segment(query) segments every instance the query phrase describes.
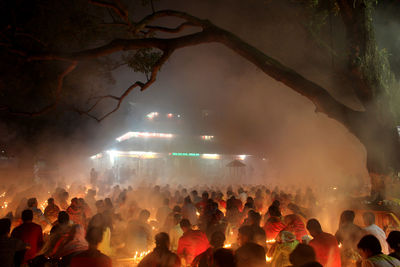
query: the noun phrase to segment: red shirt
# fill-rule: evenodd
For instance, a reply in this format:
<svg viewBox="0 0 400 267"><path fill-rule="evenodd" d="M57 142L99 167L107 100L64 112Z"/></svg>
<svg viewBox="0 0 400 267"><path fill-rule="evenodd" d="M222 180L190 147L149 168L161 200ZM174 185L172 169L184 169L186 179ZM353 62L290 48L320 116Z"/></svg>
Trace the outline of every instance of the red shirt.
<svg viewBox="0 0 400 267"><path fill-rule="evenodd" d="M70 267L112 267L112 262L110 258L99 251L97 250L87 250L80 253L72 258L70 263Z"/></svg>
<svg viewBox="0 0 400 267"><path fill-rule="evenodd" d="M287 226L277 217L272 217L268 219L264 226L264 228L266 235L266 239L269 240L276 239L277 235Z"/></svg>
<svg viewBox="0 0 400 267"><path fill-rule="evenodd" d="M22 240L23 242L29 245L30 249L25 252L24 259L24 263L25 263L29 260L33 259L40 250L43 244L43 237L42 230L41 226L32 222L27 222L23 223L14 229L11 234L12 237L15 238Z"/></svg>
<svg viewBox="0 0 400 267"><path fill-rule="evenodd" d="M186 260L187 265L191 264L195 257L199 255L205 251L210 247L209 242L205 233L199 230L189 230L181 236L178 242L177 254Z"/></svg>
<svg viewBox="0 0 400 267"><path fill-rule="evenodd" d="M336 238L332 235L328 233L323 232L315 236L309 243L310 246L314 248L316 255L316 260L322 265L326 267L341 267L340 250Z"/></svg>

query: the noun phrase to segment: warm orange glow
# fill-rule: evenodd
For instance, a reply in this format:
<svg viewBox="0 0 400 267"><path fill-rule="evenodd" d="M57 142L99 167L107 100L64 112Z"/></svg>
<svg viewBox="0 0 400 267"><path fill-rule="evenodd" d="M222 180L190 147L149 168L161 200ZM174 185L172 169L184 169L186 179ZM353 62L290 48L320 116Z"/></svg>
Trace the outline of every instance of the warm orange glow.
<svg viewBox="0 0 400 267"><path fill-rule="evenodd" d="M227 248L231 248L232 246L232 244L226 244L222 247Z"/></svg>
<svg viewBox="0 0 400 267"><path fill-rule="evenodd" d="M271 262L272 261L272 257L270 257L266 256L266 260L267 262Z"/></svg>
<svg viewBox="0 0 400 267"><path fill-rule="evenodd" d="M267 245L268 244L272 244L276 242L276 240L274 239L269 239L271 240L266 240Z"/></svg>

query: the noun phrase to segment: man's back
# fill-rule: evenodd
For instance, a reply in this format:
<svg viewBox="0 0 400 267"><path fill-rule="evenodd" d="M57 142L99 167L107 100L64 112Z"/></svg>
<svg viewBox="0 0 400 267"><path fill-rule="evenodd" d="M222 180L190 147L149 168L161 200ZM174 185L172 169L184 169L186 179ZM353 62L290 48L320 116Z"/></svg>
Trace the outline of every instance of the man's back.
<svg viewBox="0 0 400 267"><path fill-rule="evenodd" d="M155 267L153 266L162 267L180 267L181 263L179 257L174 253L166 249L155 248L152 252L145 257L143 259L139 264L138 267Z"/></svg>
<svg viewBox="0 0 400 267"><path fill-rule="evenodd" d="M364 228L364 230L370 234L374 235L379 241L381 245L383 254L389 254L389 250L388 245L386 241L386 235L384 231L381 228L374 224Z"/></svg>
<svg viewBox="0 0 400 267"><path fill-rule="evenodd" d="M8 267L13 267L14 265L14 258L15 252L24 250L26 246L24 242L16 238L0 237L0 260L1 266Z"/></svg>
<svg viewBox="0 0 400 267"><path fill-rule="evenodd" d="M235 256L236 258L237 266L240 267L259 267L266 266L266 264L265 251L263 247L257 244L252 242L248 242L236 250Z"/></svg>
<svg viewBox="0 0 400 267"><path fill-rule="evenodd" d="M70 263L70 267L110 267L112 266L112 262L110 258L99 251L97 250L86 250L76 255L72 258Z"/></svg>
<svg viewBox="0 0 400 267"><path fill-rule="evenodd" d="M209 246L209 242L205 233L199 230L189 230L188 232L184 233L182 237L179 239L178 244L177 254L180 255L185 255L186 263L187 264L191 264L191 263L196 256L202 253L208 249L210 245Z"/></svg>
<svg viewBox="0 0 400 267"><path fill-rule="evenodd" d="M316 260L324 266L331 267L341 267L340 250L336 238L332 235L328 233L322 232L314 237L314 239L309 242L309 245L314 248L316 255Z"/></svg>
<svg viewBox="0 0 400 267"><path fill-rule="evenodd" d="M25 262L29 260L34 258L42 246L43 244L43 239L42 230L41 226L32 222L25 222L19 226L14 229L11 234L12 237L22 240L24 242L29 245L30 249L27 250L25 254L24 259Z"/></svg>

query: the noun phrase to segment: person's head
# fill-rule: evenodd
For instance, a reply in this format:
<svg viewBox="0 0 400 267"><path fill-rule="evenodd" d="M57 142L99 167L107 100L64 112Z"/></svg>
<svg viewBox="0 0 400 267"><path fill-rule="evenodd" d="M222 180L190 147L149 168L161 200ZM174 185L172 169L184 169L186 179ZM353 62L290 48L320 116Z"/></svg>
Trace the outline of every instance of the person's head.
<svg viewBox="0 0 400 267"><path fill-rule="evenodd" d="M98 213L100 213L104 212L105 206L104 200L97 200L95 203L96 208Z"/></svg>
<svg viewBox="0 0 400 267"><path fill-rule="evenodd" d="M98 244L102 241L103 235L103 229L99 227L89 227L87 230L85 239L86 239L89 244L90 248L91 247L97 248Z"/></svg>
<svg viewBox="0 0 400 267"><path fill-rule="evenodd" d="M182 215L178 213L175 213L173 216L174 225L175 225L179 224L182 219Z"/></svg>
<svg viewBox="0 0 400 267"><path fill-rule="evenodd" d="M54 198L49 198L47 201L48 205L54 205Z"/></svg>
<svg viewBox="0 0 400 267"><path fill-rule="evenodd" d="M191 198L188 196L184 198L184 203L187 204L191 203Z"/></svg>
<svg viewBox="0 0 400 267"><path fill-rule="evenodd" d="M155 237L155 241L157 249L158 248L169 249L170 243L169 235L167 233L163 232L160 232L162 233L158 233Z"/></svg>
<svg viewBox="0 0 400 267"><path fill-rule="evenodd" d="M215 231L211 236L210 245L214 248L222 248L224 244L225 240L225 234L223 232L219 231Z"/></svg>
<svg viewBox="0 0 400 267"><path fill-rule="evenodd" d="M61 224L68 224L69 220L69 215L68 213L64 211L60 211L58 214L58 223Z"/></svg>
<svg viewBox="0 0 400 267"><path fill-rule="evenodd" d="M22 213L21 218L23 222L31 222L33 219L33 214L32 210L27 210L29 209L25 210Z"/></svg>
<svg viewBox="0 0 400 267"><path fill-rule="evenodd" d="M353 223L355 216L355 215L354 211L350 210L346 210L344 211L343 211L340 217L340 224Z"/></svg>
<svg viewBox="0 0 400 267"><path fill-rule="evenodd" d="M254 232L252 227L247 225L246 225L239 228L238 239L239 245L242 246L249 242L252 242L254 239Z"/></svg>
<svg viewBox="0 0 400 267"><path fill-rule="evenodd" d="M294 266L302 266L309 263L315 262L316 258L316 255L314 250L311 246L304 244L298 244L294 250L291 253L289 257L290 263Z"/></svg>
<svg viewBox="0 0 400 267"><path fill-rule="evenodd" d="M95 215L90 219L88 226L89 228L92 227L98 227L103 229L106 227L105 224L104 216L101 214L99 213Z"/></svg>
<svg viewBox="0 0 400 267"><path fill-rule="evenodd" d="M71 205L72 207L76 207L76 209L79 205L79 203L78 198L72 198L71 201Z"/></svg>
<svg viewBox="0 0 400 267"><path fill-rule="evenodd" d="M379 240L373 235L367 235L362 238L361 239L357 245L357 247L359 250L361 256L365 259L369 258L376 255L381 254L382 249Z"/></svg>
<svg viewBox="0 0 400 267"><path fill-rule="evenodd" d="M281 217L281 213L278 206L271 205L268 209L268 212L271 217Z"/></svg>
<svg viewBox="0 0 400 267"><path fill-rule="evenodd" d="M257 212L253 210L250 210L248 213L249 222L251 225L255 225L259 226L260 225L261 217L260 213Z"/></svg>
<svg viewBox="0 0 400 267"><path fill-rule="evenodd" d="M363 215L363 219L365 226L369 226L375 224L375 215L371 212L364 212Z"/></svg>
<svg viewBox="0 0 400 267"><path fill-rule="evenodd" d="M173 212L176 213L181 213L182 210L180 206L176 205L175 207L174 205Z"/></svg>
<svg viewBox="0 0 400 267"><path fill-rule="evenodd" d="M7 236L9 234L11 226L11 220L7 218L2 218L4 219L0 219L0 236Z"/></svg>
<svg viewBox="0 0 400 267"><path fill-rule="evenodd" d="M189 220L187 219L182 219L180 222L180 226L182 230L184 233L190 230L191 228L191 224Z"/></svg>
<svg viewBox="0 0 400 267"><path fill-rule="evenodd" d="M310 234L314 237L320 233L322 233L322 228L318 220L313 218L313 219L308 220L307 223L306 227Z"/></svg>
<svg viewBox="0 0 400 267"><path fill-rule="evenodd" d="M147 222L150 216L150 212L146 209L144 209L140 212L139 217L139 221L143 222Z"/></svg>
<svg viewBox="0 0 400 267"><path fill-rule="evenodd" d="M29 208L37 207L38 205L37 199L35 198L30 198L29 200L28 198L27 205Z"/></svg>
<svg viewBox="0 0 400 267"><path fill-rule="evenodd" d="M166 197L163 201L164 206L169 206L169 199L167 198Z"/></svg>
<svg viewBox="0 0 400 267"><path fill-rule="evenodd" d="M214 263L216 267L229 267L236 266L234 255L232 250L223 248L220 248L215 251L213 255Z"/></svg>
<svg viewBox="0 0 400 267"><path fill-rule="evenodd" d="M198 196L198 192L195 190L194 189L191 193L191 194L193 197L197 197Z"/></svg>
<svg viewBox="0 0 400 267"><path fill-rule="evenodd" d="M205 190L202 194L202 199L203 201L207 201L209 198L209 193L206 191Z"/></svg>
<svg viewBox="0 0 400 267"><path fill-rule="evenodd" d="M387 238L387 242L392 250L399 252L400 250L400 231L391 231L388 236Z"/></svg>

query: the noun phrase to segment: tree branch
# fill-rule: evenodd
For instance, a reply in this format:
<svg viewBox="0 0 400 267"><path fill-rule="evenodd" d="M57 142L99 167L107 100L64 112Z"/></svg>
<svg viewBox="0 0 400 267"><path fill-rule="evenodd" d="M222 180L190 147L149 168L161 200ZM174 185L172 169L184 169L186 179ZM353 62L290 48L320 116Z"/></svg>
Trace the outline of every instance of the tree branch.
<svg viewBox="0 0 400 267"><path fill-rule="evenodd" d="M92 99L97 99L96 101L88 110L84 111L77 109L76 110L79 114L83 114L95 119L96 121L100 122L115 112L119 109L123 101L135 88L139 87L141 91L145 90L153 84L156 80L157 75L164 64L169 58L172 54L174 50L170 49L164 51L163 55L160 58L152 68L151 74L149 78L146 83L141 82L137 81L126 89L120 96L109 95L99 96ZM95 109L98 104L105 99L111 99L117 101L116 106L112 110L108 112L104 115L99 118L90 113Z"/></svg>
<svg viewBox="0 0 400 267"><path fill-rule="evenodd" d="M61 97L61 93L63 88L64 78L73 71L76 67L78 63L77 61L73 61L61 74L58 75L57 82L57 86L55 91L54 92L55 96L55 100L50 104L41 108L40 110L29 112L31 111L25 111L15 110L12 108L6 105L0 106L0 110L5 111L9 113L14 115L31 116L31 117L38 116L45 114L53 109L57 106L59 102Z"/></svg>
<svg viewBox="0 0 400 267"><path fill-rule="evenodd" d="M129 19L128 12L123 6L121 2L117 0L114 0L113 3L97 0L89 0L89 2L93 4L98 6L112 9L113 11L129 25L131 25L131 23Z"/></svg>

